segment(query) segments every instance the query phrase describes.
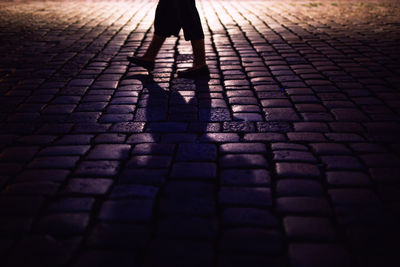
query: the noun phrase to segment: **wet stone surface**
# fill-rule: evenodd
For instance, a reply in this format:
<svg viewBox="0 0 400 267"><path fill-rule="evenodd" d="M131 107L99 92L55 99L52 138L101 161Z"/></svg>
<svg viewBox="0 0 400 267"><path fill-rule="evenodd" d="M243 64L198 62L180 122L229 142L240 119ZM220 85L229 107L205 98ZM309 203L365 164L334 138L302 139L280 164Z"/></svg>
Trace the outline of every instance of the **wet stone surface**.
<svg viewBox="0 0 400 267"><path fill-rule="evenodd" d="M207 60L211 73L210 79L189 80L176 78L177 71L189 67L193 59L190 44L181 36L168 38L158 56L152 74L128 62L126 56L142 55L151 41L156 0L116 1L28 1L0 2L0 266L11 267L136 266L140 267L191 266L207 267L260 266L298 267L366 267L399 266L400 174L400 4L394 0L304 1L196 0L205 34Z"/></svg>

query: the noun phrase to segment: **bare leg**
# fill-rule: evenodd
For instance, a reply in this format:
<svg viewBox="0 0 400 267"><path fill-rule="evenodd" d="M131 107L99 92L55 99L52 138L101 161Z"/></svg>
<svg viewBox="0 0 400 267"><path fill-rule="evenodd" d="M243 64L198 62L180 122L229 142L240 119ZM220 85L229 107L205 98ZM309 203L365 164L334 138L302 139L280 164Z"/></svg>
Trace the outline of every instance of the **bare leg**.
<svg viewBox="0 0 400 267"><path fill-rule="evenodd" d="M192 40L191 43L194 57L193 66L192 68L195 69L200 68L206 66L205 52L205 48L204 39L200 39L196 40Z"/></svg>
<svg viewBox="0 0 400 267"><path fill-rule="evenodd" d="M199 39L197 40L193 40L191 41L194 58L193 64L191 68L182 71L178 71L178 77L185 78L201 78L199 77L209 78L210 74L209 69L206 63L205 52L205 48L204 39Z"/></svg>
<svg viewBox="0 0 400 267"><path fill-rule="evenodd" d="M154 34L151 42L148 48L145 53L142 57L137 57L135 56L131 57L127 57L128 61L138 66L140 66L148 70L148 71L152 71L154 69L155 65L155 59L166 38L167 37L162 37L158 35Z"/></svg>
<svg viewBox="0 0 400 267"><path fill-rule="evenodd" d="M142 60L149 61L154 61L156 57L166 38L167 37L164 37L154 34L151 42L147 50L143 56L141 58Z"/></svg>

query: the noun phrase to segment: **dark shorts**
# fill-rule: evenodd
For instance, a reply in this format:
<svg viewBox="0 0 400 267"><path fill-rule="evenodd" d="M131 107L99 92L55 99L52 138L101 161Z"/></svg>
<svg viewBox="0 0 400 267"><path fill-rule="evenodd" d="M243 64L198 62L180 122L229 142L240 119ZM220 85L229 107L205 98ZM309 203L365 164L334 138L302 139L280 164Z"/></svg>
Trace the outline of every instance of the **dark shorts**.
<svg viewBox="0 0 400 267"><path fill-rule="evenodd" d="M195 0L159 0L156 11L155 19L154 24L155 30L155 34L160 35L158 36L168 37L172 35L178 36L180 30L182 27L185 39L186 40L193 40L204 39L204 35L202 27L200 18L195 4Z"/></svg>

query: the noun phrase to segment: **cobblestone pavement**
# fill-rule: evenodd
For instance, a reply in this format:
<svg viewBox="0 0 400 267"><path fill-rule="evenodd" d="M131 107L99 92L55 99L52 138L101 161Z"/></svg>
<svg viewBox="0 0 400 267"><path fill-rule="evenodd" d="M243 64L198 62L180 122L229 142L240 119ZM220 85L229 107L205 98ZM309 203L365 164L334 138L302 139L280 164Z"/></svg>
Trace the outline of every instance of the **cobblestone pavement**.
<svg viewBox="0 0 400 267"><path fill-rule="evenodd" d="M181 37L168 39L158 58L153 77L139 67L129 65L125 57L143 53L150 41L156 1L114 1L0 2L0 256L2 266L59 266L228 267L291 266L296 267L399 266L400 172L400 53L400 3L396 1L199 1L198 6L206 36L207 60L212 72L211 79L194 81L176 78L176 71L191 65L191 45Z"/></svg>

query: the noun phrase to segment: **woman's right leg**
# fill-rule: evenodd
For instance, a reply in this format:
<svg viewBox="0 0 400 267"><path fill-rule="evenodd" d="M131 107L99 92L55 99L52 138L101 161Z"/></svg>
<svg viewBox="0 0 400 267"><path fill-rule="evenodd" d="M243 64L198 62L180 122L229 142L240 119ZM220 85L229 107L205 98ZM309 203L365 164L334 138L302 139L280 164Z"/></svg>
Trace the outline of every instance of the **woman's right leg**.
<svg viewBox="0 0 400 267"><path fill-rule="evenodd" d="M194 58L192 67L183 71L178 71L178 77L184 77L209 76L209 70L206 61L205 51L204 36L200 18L196 7L195 0L173 0L177 11L180 23L183 29L185 40L191 41L192 49Z"/></svg>
<svg viewBox="0 0 400 267"><path fill-rule="evenodd" d="M196 40L191 40L191 42L193 53L194 59L193 64L193 68L195 69L200 68L206 66L205 47L204 39L200 39Z"/></svg>

